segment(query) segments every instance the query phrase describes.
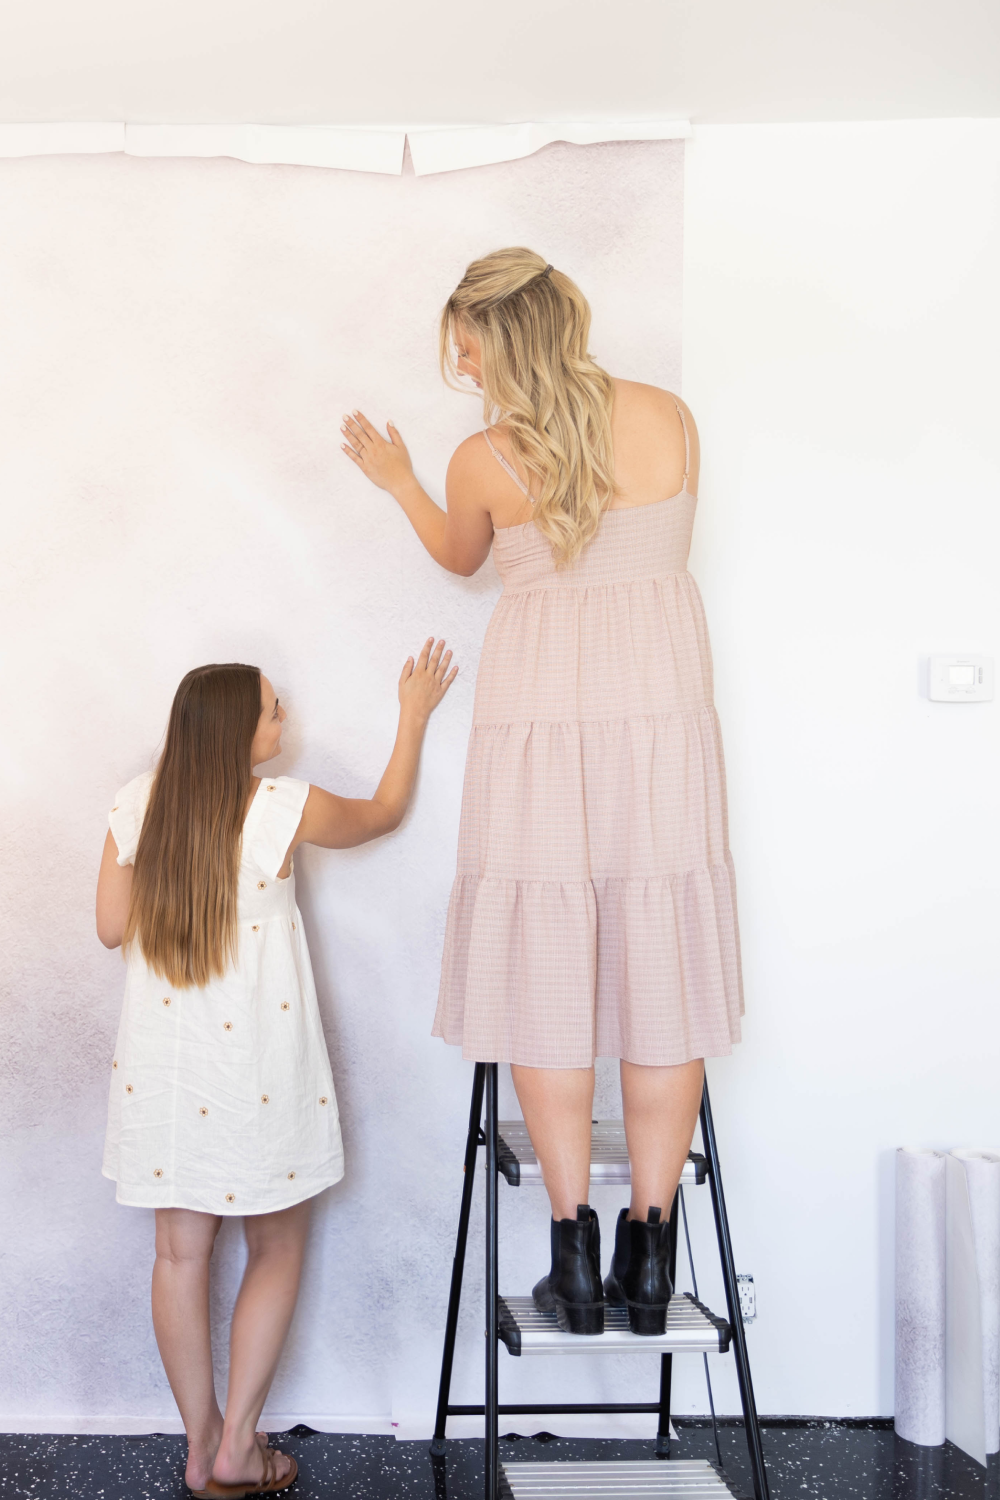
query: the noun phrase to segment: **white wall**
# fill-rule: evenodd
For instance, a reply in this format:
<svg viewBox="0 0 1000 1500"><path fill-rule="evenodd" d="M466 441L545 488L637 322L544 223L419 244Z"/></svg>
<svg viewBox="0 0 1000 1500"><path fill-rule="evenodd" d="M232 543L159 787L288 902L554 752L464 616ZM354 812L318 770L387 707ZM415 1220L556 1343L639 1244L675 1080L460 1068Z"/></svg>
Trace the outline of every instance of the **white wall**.
<svg viewBox="0 0 1000 1500"><path fill-rule="evenodd" d="M495 583L447 579L422 557L392 508L337 467L335 414L357 400L398 421L434 486L452 442L476 425L475 409L439 390L429 356L435 307L466 257L486 244L523 237L578 274L596 304L595 351L622 373L675 382L679 147L569 149L459 178L387 181L221 163L53 161L2 166L3 357L3 687L9 726L0 745L4 890L4 1287L15 1311L0 1319L2 1426L166 1427L172 1411L147 1324L150 1223L96 1176L121 970L91 936L92 884L108 798L153 750L175 681L192 661L235 654L262 661L293 708L287 770L349 789L370 786L390 734L393 673L416 636L436 627L456 641L466 672L432 729L417 808L396 840L350 855L304 859L304 899L344 1112L350 1169L319 1213L300 1316L272 1403L279 1416L417 1433L432 1404L470 1070L428 1035L475 658ZM687 153L684 391L700 423L705 459L692 565L707 602L728 762L748 993L745 1043L710 1069L738 1266L756 1275L760 1316L748 1336L762 1411L830 1414L890 1412L892 1398L891 1153L896 1143L998 1144L997 707L929 704L919 663L931 650L998 649L996 453L1000 127L948 122L854 127L702 128ZM649 1397L656 1359L608 1361L501 1361L504 1398L541 1399L558 1375L561 1399ZM543 1258L544 1200L502 1189L504 1286L525 1291ZM481 1366L480 1239L474 1235L455 1398L474 1401ZM689 1200L702 1295L720 1306L705 1194ZM677 1410L706 1410L698 1362L676 1361ZM714 1359L723 1410L738 1408L727 1360ZM239 1254L228 1237L219 1308L231 1294ZM409 1246L386 1239L400 1218L414 1227ZM609 1231L618 1197L606 1191L597 1202ZM605 1067L600 1109L616 1106Z"/></svg>
<svg viewBox="0 0 1000 1500"><path fill-rule="evenodd" d="M898 1143L997 1145L1000 1044L997 853L1000 836L1000 706L929 703L920 663L935 650L1000 652L1000 456L996 439L1000 396L1000 122L701 128L686 154L684 392L700 423L704 458L693 567L705 594L716 659L717 698L726 742L745 960L747 1011L745 1041L733 1059L711 1066L738 1266L756 1275L760 1318L749 1334L760 1408L766 1412L868 1414L892 1411L892 1150Z"/></svg>
<svg viewBox="0 0 1000 1500"><path fill-rule="evenodd" d="M0 1158L0 1428L164 1430L178 1420L154 1347L148 1309L152 1214L114 1204L114 1186L99 1176L111 1052L124 983L120 957L99 947L92 924L96 871L114 791L152 761L178 679L195 663L237 658L263 666L290 710L281 770L354 795L373 789L392 743L399 664L432 629L454 644L462 675L431 726L415 807L397 836L350 853L303 852L299 886L344 1122L348 1175L319 1201L300 1308L273 1394L270 1419L370 1430L421 1430L433 1413L472 1068L430 1035L478 650L498 586L491 565L472 581L446 575L423 553L394 502L371 487L340 452L339 414L356 406L397 423L431 492L439 497L449 452L481 423L481 405L444 389L436 368L436 314L470 258L503 244L530 243L579 280L595 304L593 350L611 369L675 387L679 379L682 147L670 144L551 148L523 162L423 179L180 160L57 158L0 162L0 677L5 727L0 739L2 1131ZM542 1194L505 1194L505 1287L526 1291L547 1263L547 1208ZM563 1399L655 1388L655 1356L620 1370L567 1360ZM476 1230L455 1397L473 1402L482 1368L481 1235ZM215 1307L220 1324L240 1269L238 1225L224 1230ZM504 1388L540 1400L552 1371L505 1359Z"/></svg>

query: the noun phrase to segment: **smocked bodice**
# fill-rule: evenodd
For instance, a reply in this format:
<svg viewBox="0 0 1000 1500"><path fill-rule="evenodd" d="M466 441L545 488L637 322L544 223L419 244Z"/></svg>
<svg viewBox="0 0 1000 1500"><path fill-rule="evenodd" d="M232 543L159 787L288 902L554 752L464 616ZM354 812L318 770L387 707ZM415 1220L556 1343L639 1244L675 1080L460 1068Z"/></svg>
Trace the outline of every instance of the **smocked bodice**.
<svg viewBox="0 0 1000 1500"><path fill-rule="evenodd" d="M540 589L576 589L632 582L645 578L655 578L686 571L697 500L685 490L673 497L649 505L605 510L596 535L572 565L557 569L552 556L551 543L530 520L524 525L496 530L492 552L506 593Z"/></svg>

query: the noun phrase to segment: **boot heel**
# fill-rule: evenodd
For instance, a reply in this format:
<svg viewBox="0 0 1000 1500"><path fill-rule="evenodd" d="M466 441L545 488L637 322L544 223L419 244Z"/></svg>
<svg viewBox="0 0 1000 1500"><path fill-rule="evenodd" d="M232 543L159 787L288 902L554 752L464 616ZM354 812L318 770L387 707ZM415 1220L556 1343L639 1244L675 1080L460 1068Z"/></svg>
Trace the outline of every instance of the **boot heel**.
<svg viewBox="0 0 1000 1500"><path fill-rule="evenodd" d="M554 1299L557 1324L562 1331L577 1335L599 1335L604 1333L604 1303L571 1303L557 1297Z"/></svg>
<svg viewBox="0 0 1000 1500"><path fill-rule="evenodd" d="M666 1331L667 1305L652 1306L639 1304L629 1301L628 1306L628 1319L630 1331L634 1334L642 1336L662 1336Z"/></svg>

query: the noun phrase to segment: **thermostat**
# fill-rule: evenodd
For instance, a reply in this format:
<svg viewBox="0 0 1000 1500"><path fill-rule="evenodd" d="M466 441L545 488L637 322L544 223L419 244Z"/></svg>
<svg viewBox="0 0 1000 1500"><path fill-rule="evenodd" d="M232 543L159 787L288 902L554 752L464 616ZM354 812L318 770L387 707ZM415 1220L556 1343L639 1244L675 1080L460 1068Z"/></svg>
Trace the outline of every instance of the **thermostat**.
<svg viewBox="0 0 1000 1500"><path fill-rule="evenodd" d="M992 657L965 655L938 655L930 657L929 694L930 700L951 702L968 701L991 701L993 697L994 664Z"/></svg>

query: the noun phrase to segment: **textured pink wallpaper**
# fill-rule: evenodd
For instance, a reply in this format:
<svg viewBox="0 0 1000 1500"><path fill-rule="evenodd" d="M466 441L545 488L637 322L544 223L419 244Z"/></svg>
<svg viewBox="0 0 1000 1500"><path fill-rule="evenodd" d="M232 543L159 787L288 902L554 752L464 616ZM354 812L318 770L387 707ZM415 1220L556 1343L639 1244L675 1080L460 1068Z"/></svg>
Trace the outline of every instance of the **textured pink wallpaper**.
<svg viewBox="0 0 1000 1500"><path fill-rule="evenodd" d="M370 488L339 453L339 415L354 405L399 424L423 480L438 498L452 446L481 424L477 403L445 390L435 369L436 312L471 257L506 243L530 244L579 281L594 303L593 353L615 373L678 388L683 147L668 143L549 148L522 162L421 179L207 161L75 157L0 162L0 639L5 727L0 738L3 1123L0 1425L161 1429L177 1420L149 1327L152 1215L118 1206L99 1169L109 1066L123 980L120 956L101 949L93 929L94 882L110 804L118 787L152 762L177 680L195 663L238 658L262 666L291 715L280 770L354 795L371 789L391 743L399 664L433 630L454 645L463 673L430 731L415 808L396 837L346 855L302 851L301 895L344 1122L347 1178L319 1200L300 1309L271 1400L272 1417L374 1429L394 1416L406 1431L432 1411L471 1069L429 1036L478 648L498 586L490 564L471 581L446 575L423 554L393 501ZM547 1210L540 1194L504 1198L505 1287L526 1291L545 1259ZM562 1400L649 1387L646 1359L610 1373L565 1360ZM454 1398L473 1400L482 1344L475 1238ZM220 1312L231 1300L240 1260L239 1234L226 1226L215 1285ZM537 1401L551 1377L545 1370L504 1370L505 1390ZM385 1230L411 1227L401 1250Z"/></svg>

